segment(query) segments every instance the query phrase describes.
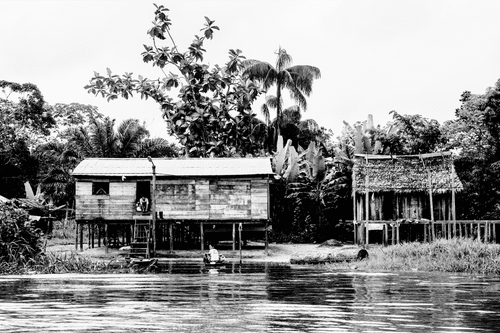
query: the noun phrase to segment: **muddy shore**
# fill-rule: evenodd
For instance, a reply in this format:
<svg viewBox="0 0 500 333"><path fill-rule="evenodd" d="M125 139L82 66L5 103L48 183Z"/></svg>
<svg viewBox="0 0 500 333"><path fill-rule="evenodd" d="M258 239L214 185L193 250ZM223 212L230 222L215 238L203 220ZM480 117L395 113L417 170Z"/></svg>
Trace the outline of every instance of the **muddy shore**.
<svg viewBox="0 0 500 333"><path fill-rule="evenodd" d="M288 243L284 244L271 243L268 247L268 253L267 256L263 244L257 243L251 243L242 249L241 254L241 259L245 261L281 263L290 263L290 259L305 258L323 258L335 256L351 256L356 255L360 248L358 246L346 244L340 244L336 242L326 242L322 244L292 244ZM75 253L79 255L99 260L111 260L122 256L126 256L128 252L113 248L109 248L107 254L104 247L89 248L85 243L82 251L76 250L74 244L53 244L47 243L46 252L66 254ZM175 250L172 252L163 250L158 252L157 256L160 258L166 258L174 260L202 260L202 250ZM218 251L225 256L229 261L240 260L240 250L233 251L230 246L221 246Z"/></svg>

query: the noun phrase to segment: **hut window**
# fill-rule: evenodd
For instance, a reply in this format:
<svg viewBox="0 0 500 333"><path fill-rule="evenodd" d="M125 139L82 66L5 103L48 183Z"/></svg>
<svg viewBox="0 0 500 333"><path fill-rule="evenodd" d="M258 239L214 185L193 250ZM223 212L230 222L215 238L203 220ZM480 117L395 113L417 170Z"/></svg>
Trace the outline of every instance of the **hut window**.
<svg viewBox="0 0 500 333"><path fill-rule="evenodd" d="M92 195L109 195L109 183L107 182L93 182L92 185Z"/></svg>

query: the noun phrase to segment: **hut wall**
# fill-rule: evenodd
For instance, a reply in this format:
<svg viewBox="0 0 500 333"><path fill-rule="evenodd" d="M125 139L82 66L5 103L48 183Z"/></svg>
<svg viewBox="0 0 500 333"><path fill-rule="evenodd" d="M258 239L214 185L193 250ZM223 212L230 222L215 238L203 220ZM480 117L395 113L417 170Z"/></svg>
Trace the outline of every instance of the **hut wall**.
<svg viewBox="0 0 500 333"><path fill-rule="evenodd" d="M92 195L92 180L88 181L76 181L76 194L75 198L76 202L76 220L110 219L117 220L131 220L135 211L136 189L136 182L109 182L109 195ZM103 182L107 181L99 180Z"/></svg>
<svg viewBox="0 0 500 333"><path fill-rule="evenodd" d="M184 220L237 220L268 219L268 178L227 178L223 179L188 179L156 180L156 212L162 212L164 218ZM92 180L81 180L76 182L76 220L93 220L97 219L110 220L132 220L136 212L137 190L135 181L109 181L109 195L98 195L92 194ZM99 182L108 182L108 180L99 180Z"/></svg>
<svg viewBox="0 0 500 333"><path fill-rule="evenodd" d="M435 220L450 220L451 218L451 199L448 194L440 194L434 196L434 216Z"/></svg>
<svg viewBox="0 0 500 333"><path fill-rule="evenodd" d="M424 193L412 193L412 194L388 192L370 193L369 215L366 219L365 202L365 194L356 194L356 214L358 220L387 220L410 219L421 219L423 218L430 219L430 205L428 201L428 195ZM438 204L434 203L434 207L435 213L443 207L448 207L447 200L443 197ZM449 216L449 211L446 215Z"/></svg>
<svg viewBox="0 0 500 333"><path fill-rule="evenodd" d="M188 180L176 179L174 180L158 180L156 187L156 210L163 212L163 218L176 219L232 220L239 219L268 219L268 186L267 179L230 179Z"/></svg>

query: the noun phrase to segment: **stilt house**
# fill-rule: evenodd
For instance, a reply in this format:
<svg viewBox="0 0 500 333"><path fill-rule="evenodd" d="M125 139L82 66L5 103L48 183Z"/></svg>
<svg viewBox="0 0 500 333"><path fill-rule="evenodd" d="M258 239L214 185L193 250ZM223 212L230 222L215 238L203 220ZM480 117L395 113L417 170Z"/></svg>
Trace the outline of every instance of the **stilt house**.
<svg viewBox="0 0 500 333"><path fill-rule="evenodd" d="M370 220L419 220L423 219L434 220L455 220L455 193L464 188L454 169L452 153L448 152L430 154L389 156L385 155L370 155L356 154L353 172L353 212L355 221Z"/></svg>
<svg viewBox="0 0 500 333"><path fill-rule="evenodd" d="M84 225L89 226L89 242L95 226L98 226L98 233L105 232L106 246L112 241L109 228L121 228L126 239L123 243L143 242L147 239L148 247L173 249L174 244L200 244L202 251L208 237L220 239L222 234L232 236L234 250L237 233L264 232L267 241L267 228L270 223L269 185L272 172L270 158L198 158L194 159L138 158L90 158L82 161L73 172L76 182L76 204L77 240L83 238L81 230ZM137 204L143 196L149 202L143 212Z"/></svg>

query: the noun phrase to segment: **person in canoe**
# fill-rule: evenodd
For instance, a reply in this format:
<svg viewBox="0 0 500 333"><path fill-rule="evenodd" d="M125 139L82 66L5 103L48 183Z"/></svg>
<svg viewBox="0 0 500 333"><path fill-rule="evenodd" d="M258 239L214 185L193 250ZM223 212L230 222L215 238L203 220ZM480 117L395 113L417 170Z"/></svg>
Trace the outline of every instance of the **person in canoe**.
<svg viewBox="0 0 500 333"><path fill-rule="evenodd" d="M220 255L219 254L218 250L211 244L209 246L209 252L205 254L204 258L204 262L208 264L214 264L221 263L224 261L224 257Z"/></svg>

